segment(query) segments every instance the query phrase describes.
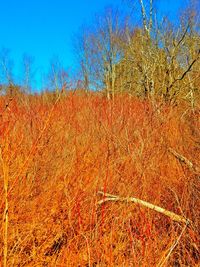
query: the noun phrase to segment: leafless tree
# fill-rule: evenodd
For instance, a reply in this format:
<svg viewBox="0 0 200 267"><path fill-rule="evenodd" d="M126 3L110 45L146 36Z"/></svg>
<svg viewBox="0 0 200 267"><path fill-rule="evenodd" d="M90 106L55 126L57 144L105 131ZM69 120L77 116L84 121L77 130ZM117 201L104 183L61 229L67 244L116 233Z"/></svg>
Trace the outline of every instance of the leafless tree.
<svg viewBox="0 0 200 267"><path fill-rule="evenodd" d="M122 27L119 14L118 12L112 9L108 9L103 15L97 15L93 28L83 31L82 35L79 42L78 52L80 64L85 85L86 89L90 88L88 87L99 89L105 88L107 97L109 99L114 97L115 92L116 70L115 68L117 63L121 58L122 54L121 55L122 51L118 43L118 39L119 39L122 33Z"/></svg>
<svg viewBox="0 0 200 267"><path fill-rule="evenodd" d="M50 68L49 72L47 76L48 76L49 84L49 89L53 90L54 91L58 94L60 93L60 89L61 90L65 87L66 87L69 81L69 77L67 72L60 61L57 57L55 57L51 60L50 64Z"/></svg>
<svg viewBox="0 0 200 267"><path fill-rule="evenodd" d="M167 101L176 101L177 97L189 98L194 106L196 90L199 83L198 81L199 73L198 63L200 55L200 38L199 31L197 26L199 21L195 13L195 7L188 7L180 17L180 27L175 26L166 18L159 22L153 20L156 16L152 0L144 1L138 0L140 7L143 26L133 31L128 28L125 30L128 37L128 42L126 41L122 44L124 57L119 63L117 67L117 72L118 80L123 80L120 84L124 89L130 93L150 98L154 103L157 97L161 97ZM149 13L147 12L146 5L148 8Z"/></svg>
<svg viewBox="0 0 200 267"><path fill-rule="evenodd" d="M24 54L22 60L22 88L23 88L25 92L30 92L31 90L32 83L34 79L34 75L35 73L33 69L33 66L34 60L31 56Z"/></svg>
<svg viewBox="0 0 200 267"><path fill-rule="evenodd" d="M9 51L8 49L2 49L0 53L0 75L2 87L4 87L4 88L6 92L8 88L14 87L13 67L13 63L10 58Z"/></svg>

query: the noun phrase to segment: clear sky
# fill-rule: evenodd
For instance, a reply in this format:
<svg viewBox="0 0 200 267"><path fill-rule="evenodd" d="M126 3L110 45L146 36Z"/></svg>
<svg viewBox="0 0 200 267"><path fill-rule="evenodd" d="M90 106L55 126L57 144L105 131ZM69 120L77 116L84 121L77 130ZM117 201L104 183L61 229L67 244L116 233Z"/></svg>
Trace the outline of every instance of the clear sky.
<svg viewBox="0 0 200 267"><path fill-rule="evenodd" d="M37 70L41 72L47 72L50 60L55 56L59 57L65 67L74 67L75 57L72 44L72 39L74 35L84 23L91 21L95 13L103 11L105 7L118 5L122 9L127 7L125 0L41 0L0 0L0 49L5 48L10 49L10 56L14 62L16 71L20 72L20 64L23 54L27 54L33 57ZM157 7L161 12L175 17L177 10L182 7L186 1L184 0L157 0ZM139 0L132 0L133 3Z"/></svg>

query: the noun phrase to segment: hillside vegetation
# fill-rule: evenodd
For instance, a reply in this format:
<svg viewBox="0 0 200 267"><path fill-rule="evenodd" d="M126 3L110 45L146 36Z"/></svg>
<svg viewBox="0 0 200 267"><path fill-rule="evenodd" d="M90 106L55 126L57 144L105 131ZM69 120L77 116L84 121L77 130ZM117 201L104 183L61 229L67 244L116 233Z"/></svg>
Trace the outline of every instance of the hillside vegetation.
<svg viewBox="0 0 200 267"><path fill-rule="evenodd" d="M101 15L96 16L96 21L90 26L84 26L75 40L75 54L78 61L71 67L77 69L71 74L56 60L51 63L49 73L41 75L41 84L37 84L42 89L37 91L34 82L35 77L31 58L25 57L23 61L23 71L19 76L14 73L8 52L0 53L0 229L0 265L4 267L39 266L66 267L108 267L195 267L200 266L200 94L200 38L199 1L193 1L173 20L155 13L157 1L149 0L128 1L131 13L123 15L114 9L109 9Z"/></svg>
<svg viewBox="0 0 200 267"><path fill-rule="evenodd" d="M46 94L31 96L26 95L16 98L1 97L0 106L1 178L0 188L1 200L1 228L0 243L1 265L14 266L160 266L196 266L200 263L199 252L199 237L200 221L199 210L200 202L199 198L200 134L200 122L199 109L191 109L186 103L176 106L158 102L156 108L149 100L141 100L125 95L116 97L114 102L96 93L63 93L55 99L50 99ZM135 197L163 208L189 220L191 223L178 222L169 217L141 205L126 201L104 201L105 197L98 193L100 191L122 197Z"/></svg>

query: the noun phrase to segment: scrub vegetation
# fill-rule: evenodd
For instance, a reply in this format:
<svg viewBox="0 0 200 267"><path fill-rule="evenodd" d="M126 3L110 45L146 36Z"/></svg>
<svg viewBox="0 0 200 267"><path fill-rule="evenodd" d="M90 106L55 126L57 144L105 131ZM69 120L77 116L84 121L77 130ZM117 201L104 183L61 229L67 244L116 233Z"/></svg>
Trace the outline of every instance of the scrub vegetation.
<svg viewBox="0 0 200 267"><path fill-rule="evenodd" d="M153 0L145 3L140 1L142 24L132 30L129 23L122 27L117 22L119 18L111 12L105 14L99 28L89 33L84 31L77 48L80 67L80 79L72 83L65 71L55 64L51 65L51 84L55 89L33 94L29 90L29 65L27 60L25 75L27 83L20 85L15 83L8 67L6 57L1 58L2 72L8 81L1 84L0 109L0 213L1 217L0 232L0 266L69 266L92 267L116 266L123 267L200 266L199 244L200 238L200 105L199 100L200 70L199 66L200 48L200 36L198 30L198 19L191 5L182 15L180 28L171 25L167 19L158 28L153 19Z"/></svg>
<svg viewBox="0 0 200 267"><path fill-rule="evenodd" d="M18 99L9 100L7 96L1 98L1 212L2 218L0 244L3 265L3 252L8 266L161 266L171 248L185 226L187 222L178 222L163 214L131 202L115 201L100 203L105 197L97 192L101 191L122 197L135 197L149 202L191 220L167 261L168 266L198 266L199 260L198 240L199 236L199 177L200 155L199 151L200 123L199 110L192 110L183 105L175 107L161 103L158 109L154 109L148 100L138 100L125 95L116 97L114 102L94 93L63 93L55 102L44 94L39 96L22 96ZM180 155L189 161L192 165L187 164ZM172 154L171 149L179 155Z"/></svg>

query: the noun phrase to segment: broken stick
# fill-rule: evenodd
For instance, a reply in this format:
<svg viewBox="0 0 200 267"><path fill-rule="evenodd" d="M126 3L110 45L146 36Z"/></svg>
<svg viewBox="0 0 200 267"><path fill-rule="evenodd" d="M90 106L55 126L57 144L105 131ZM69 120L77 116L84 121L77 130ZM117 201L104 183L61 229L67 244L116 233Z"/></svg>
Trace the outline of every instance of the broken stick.
<svg viewBox="0 0 200 267"><path fill-rule="evenodd" d="M184 217L173 212L167 210L163 208L150 203L137 198L131 197L122 197L106 193L100 191L97 193L104 196L104 199L98 201L99 206L100 205L104 203L109 201L120 202L132 202L143 206L156 211L169 217L174 221L184 223L188 225L190 221L188 220L190 219L184 218Z"/></svg>
<svg viewBox="0 0 200 267"><path fill-rule="evenodd" d="M178 152L171 148L168 149L171 154L176 157L179 161L184 163L187 167L196 173L200 174L200 168L194 164L184 156L179 153Z"/></svg>

